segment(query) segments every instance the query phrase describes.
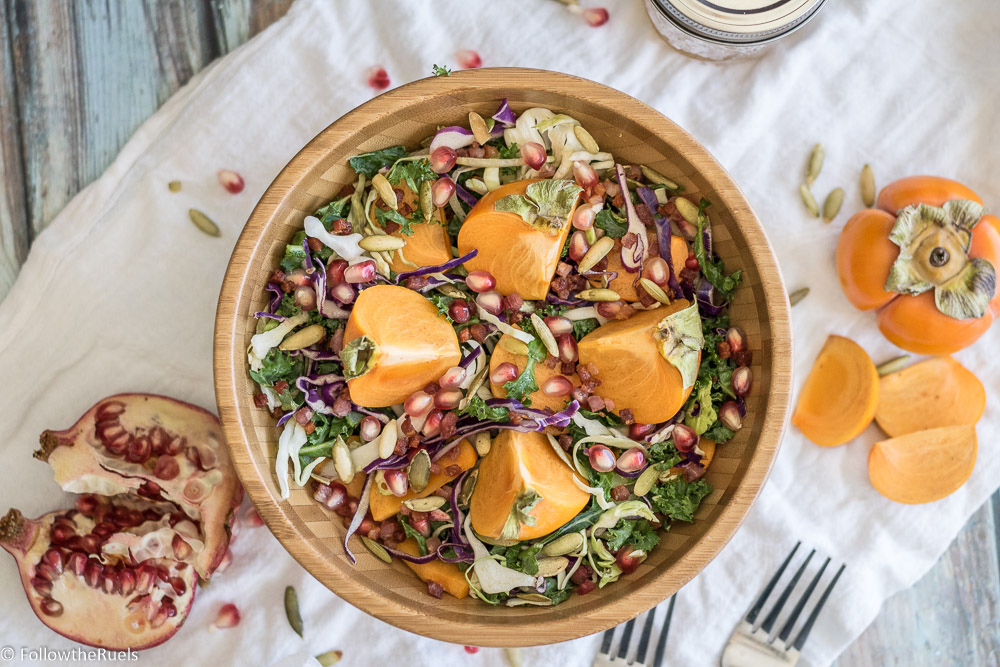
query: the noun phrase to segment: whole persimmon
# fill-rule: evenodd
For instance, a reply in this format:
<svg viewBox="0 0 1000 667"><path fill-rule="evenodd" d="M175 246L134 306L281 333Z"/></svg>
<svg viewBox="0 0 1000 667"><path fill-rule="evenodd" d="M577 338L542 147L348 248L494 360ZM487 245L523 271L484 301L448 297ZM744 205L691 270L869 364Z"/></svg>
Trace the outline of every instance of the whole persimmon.
<svg viewBox="0 0 1000 667"><path fill-rule="evenodd" d="M856 308L877 311L878 326L887 339L902 348L920 354L950 354L975 342L1000 314L1000 298L996 283L996 268L1000 263L1000 219L987 213L978 195L962 184L941 177L917 176L896 180L880 192L874 209L865 209L851 217L841 234L835 256L842 290Z"/></svg>

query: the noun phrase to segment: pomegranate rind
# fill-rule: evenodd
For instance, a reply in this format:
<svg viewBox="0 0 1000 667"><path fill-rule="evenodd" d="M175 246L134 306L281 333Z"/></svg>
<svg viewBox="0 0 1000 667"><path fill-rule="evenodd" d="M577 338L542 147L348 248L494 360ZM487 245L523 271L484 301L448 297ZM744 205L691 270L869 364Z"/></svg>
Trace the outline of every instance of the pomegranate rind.
<svg viewBox="0 0 1000 667"><path fill-rule="evenodd" d="M229 458L219 420L214 414L197 406L168 397L149 394L119 394L103 399L93 406L70 428L60 431L46 430L40 437L41 447L34 456L49 463L55 474L55 480L65 491L112 496L123 494L144 494L149 482L158 485L161 498L173 503L201 528L203 548L184 560L192 563L202 578L207 580L222 561L229 546L232 519L243 498L243 489ZM101 439L120 433L125 441L150 435L157 427L173 437L172 443L181 442L181 451L174 455L166 454L151 457L143 463L133 463L112 454ZM175 458L179 472L171 479L165 480L154 475L155 461L166 457ZM115 420L120 429L107 425ZM200 491L197 497L191 497L194 490Z"/></svg>

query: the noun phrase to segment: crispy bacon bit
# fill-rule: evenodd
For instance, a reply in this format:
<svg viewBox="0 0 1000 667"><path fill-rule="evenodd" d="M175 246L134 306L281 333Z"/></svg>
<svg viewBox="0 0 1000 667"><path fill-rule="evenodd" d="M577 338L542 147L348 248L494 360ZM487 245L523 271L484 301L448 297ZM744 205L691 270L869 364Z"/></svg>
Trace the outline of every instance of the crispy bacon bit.
<svg viewBox="0 0 1000 667"><path fill-rule="evenodd" d="M605 407L607 411L613 412L615 409L615 404L613 400L614 399L608 398L606 399L605 400Z"/></svg>
<svg viewBox="0 0 1000 667"><path fill-rule="evenodd" d="M612 198L612 204L617 208L622 208L624 204L624 197L620 191Z"/></svg>
<svg viewBox="0 0 1000 667"><path fill-rule="evenodd" d="M421 440L419 433L408 437L407 442L407 449L415 449L419 447Z"/></svg>
<svg viewBox="0 0 1000 667"><path fill-rule="evenodd" d="M485 149L476 142L472 142L474 143L468 148L468 153L469 157L474 158L481 158L485 157Z"/></svg>
<svg viewBox="0 0 1000 667"><path fill-rule="evenodd" d="M399 231L402 228L399 224L392 221L387 221L384 226L385 231L389 234L393 234Z"/></svg>
<svg viewBox="0 0 1000 667"><path fill-rule="evenodd" d="M611 491L611 495L613 501L620 502L627 500L630 496L630 493L628 489L625 485L620 485L615 487Z"/></svg>
<svg viewBox="0 0 1000 667"><path fill-rule="evenodd" d="M558 276L565 277L569 275L572 271L573 267L569 264L565 262L561 261L557 264L556 273Z"/></svg>
<svg viewBox="0 0 1000 667"><path fill-rule="evenodd" d="M336 235L347 235L351 234L353 230L352 225L348 220L341 218L333 221L332 226L332 232Z"/></svg>
<svg viewBox="0 0 1000 667"><path fill-rule="evenodd" d="M440 425L440 434L442 438L446 440L452 437L456 431L458 417L455 412L447 412L442 419ZM452 449L457 451L458 447Z"/></svg>
<svg viewBox="0 0 1000 667"><path fill-rule="evenodd" d="M543 361L547 368L554 369L558 365L559 359L550 355Z"/></svg>
<svg viewBox="0 0 1000 667"><path fill-rule="evenodd" d="M589 397L587 401L588 406L591 411L596 412L605 409L606 405L605 401L602 397L594 395Z"/></svg>
<svg viewBox="0 0 1000 667"><path fill-rule="evenodd" d="M636 205L635 209L638 216L645 226L652 227L655 223L653 215L647 206L643 202Z"/></svg>
<svg viewBox="0 0 1000 667"><path fill-rule="evenodd" d="M316 428L316 424L311 421L303 426L305 433L308 434L312 434Z"/></svg>
<svg viewBox="0 0 1000 667"><path fill-rule="evenodd" d="M499 153L498 149L494 146L490 145L486 145L483 147L485 153L484 157L489 158L494 158L498 157Z"/></svg>
<svg viewBox="0 0 1000 667"><path fill-rule="evenodd" d="M404 436L411 436L417 433L411 421L409 416L405 416L400 424L400 428Z"/></svg>
<svg viewBox="0 0 1000 667"><path fill-rule="evenodd" d="M515 311L519 310L524 304L524 299L516 292L505 297L503 301L504 307L506 310Z"/></svg>
<svg viewBox="0 0 1000 667"><path fill-rule="evenodd" d="M488 332L486 326L480 323L476 323L469 327L470 333L473 339L481 343L485 341L488 335Z"/></svg>
<svg viewBox="0 0 1000 667"><path fill-rule="evenodd" d="M445 468L445 474L450 477L457 477L462 472L462 468L457 464L451 464Z"/></svg>
<svg viewBox="0 0 1000 667"><path fill-rule="evenodd" d="M322 249L323 245L321 241L317 238L309 237L307 240L308 246L312 252L317 252Z"/></svg>
<svg viewBox="0 0 1000 667"><path fill-rule="evenodd" d="M428 580L427 584L427 588L428 592L431 596L439 599L442 597L444 590L443 586L439 583L432 580Z"/></svg>
<svg viewBox="0 0 1000 667"><path fill-rule="evenodd" d="M561 373L564 375L571 375L575 372L576 364L573 362L565 362L565 361L561 363Z"/></svg>
<svg viewBox="0 0 1000 667"><path fill-rule="evenodd" d="M271 416L276 419L281 419L284 415L284 411L280 407L276 407L270 411Z"/></svg>
<svg viewBox="0 0 1000 667"><path fill-rule="evenodd" d="M579 585L591 579L593 575L593 571L591 567L584 563L575 571L571 577L571 581Z"/></svg>
<svg viewBox="0 0 1000 667"><path fill-rule="evenodd" d="M471 339L471 334L468 327L464 328L458 332L458 339L460 343L467 342Z"/></svg>
<svg viewBox="0 0 1000 667"><path fill-rule="evenodd" d="M637 236L634 232L629 232L624 235L621 242L623 247L630 249L636 246L637 240Z"/></svg>
<svg viewBox="0 0 1000 667"><path fill-rule="evenodd" d="M561 448L568 452L572 449L573 445L573 441L572 437L568 434L563 434L558 437L558 441Z"/></svg>
<svg viewBox="0 0 1000 667"><path fill-rule="evenodd" d="M731 355L731 349L729 343L726 341L720 341L717 345L717 355L722 359L729 359Z"/></svg>
<svg viewBox="0 0 1000 667"><path fill-rule="evenodd" d="M353 194L355 190L354 184L348 184L343 186L337 194L337 198L341 198L349 196Z"/></svg>
<svg viewBox="0 0 1000 667"><path fill-rule="evenodd" d="M313 411L309 406L304 406L295 412L294 419L299 425L304 426L311 421L313 415Z"/></svg>
<svg viewBox="0 0 1000 667"><path fill-rule="evenodd" d="M343 398L336 398L332 407L332 411L335 416L341 417L345 416L351 412L352 406L351 401Z"/></svg>
<svg viewBox="0 0 1000 667"><path fill-rule="evenodd" d="M398 206L398 212L405 217L410 217L413 211L413 207L406 203L400 203Z"/></svg>
<svg viewBox="0 0 1000 667"><path fill-rule="evenodd" d="M686 482L693 482L705 475L706 469L700 464L693 462L683 466L683 476Z"/></svg>
<svg viewBox="0 0 1000 667"><path fill-rule="evenodd" d="M509 419L512 424L516 426L521 424L524 420L524 416L518 413L514 412L510 412Z"/></svg>
<svg viewBox="0 0 1000 667"><path fill-rule="evenodd" d="M407 444L407 438L398 438L394 450L394 454L402 456L406 453L408 447Z"/></svg>
<svg viewBox="0 0 1000 667"><path fill-rule="evenodd" d="M629 304L625 303L621 307L618 312L613 319L620 320L624 320L629 318L633 316L637 310Z"/></svg>
<svg viewBox="0 0 1000 667"><path fill-rule="evenodd" d="M624 408L619 413L620 418L624 421L626 425L631 425L635 423L634 414L630 408Z"/></svg>
<svg viewBox="0 0 1000 667"><path fill-rule="evenodd" d="M284 380L279 380L281 381L276 382L273 387L275 392L279 395L281 395L287 390L289 386L288 382Z"/></svg>
<svg viewBox="0 0 1000 667"><path fill-rule="evenodd" d="M253 397L255 406L261 408L266 407L268 403L267 396L261 392L256 392Z"/></svg>
<svg viewBox="0 0 1000 667"><path fill-rule="evenodd" d="M655 298L650 295L644 287L644 286L640 284L636 288L636 292L639 297L639 300L642 305L648 307L652 305L657 302Z"/></svg>

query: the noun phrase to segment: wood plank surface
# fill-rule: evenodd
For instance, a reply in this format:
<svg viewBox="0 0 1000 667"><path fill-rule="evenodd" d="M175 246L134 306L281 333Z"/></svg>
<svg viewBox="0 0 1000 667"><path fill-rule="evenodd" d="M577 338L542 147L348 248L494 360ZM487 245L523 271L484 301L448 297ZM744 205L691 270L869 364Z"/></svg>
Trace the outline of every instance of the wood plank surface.
<svg viewBox="0 0 1000 667"><path fill-rule="evenodd" d="M0 0L0 181L0 300L6 294L27 254L32 239L80 189L101 174L136 128L166 99L211 60L235 48L285 14L292 0L141 0L113 3L94 0ZM1000 493L978 511L938 563L918 584L887 601L877 621L838 660L839 667L886 665L999 665L1000 657L1000 572L997 554L1000 530Z"/></svg>

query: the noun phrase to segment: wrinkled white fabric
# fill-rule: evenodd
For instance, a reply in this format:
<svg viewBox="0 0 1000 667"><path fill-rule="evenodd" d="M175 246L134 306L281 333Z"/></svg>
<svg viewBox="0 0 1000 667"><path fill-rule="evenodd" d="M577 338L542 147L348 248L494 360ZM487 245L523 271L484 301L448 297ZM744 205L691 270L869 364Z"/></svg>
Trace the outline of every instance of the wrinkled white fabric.
<svg viewBox="0 0 1000 667"><path fill-rule="evenodd" d="M720 64L689 59L669 48L652 29L639 2L608 2L612 20L597 30L549 0L439 3L389 0L368 3L298 0L285 19L199 75L143 125L104 175L78 195L38 238L13 290L0 306L0 466L6 473L0 488L0 509L14 505L32 516L70 504L46 467L29 456L43 428L67 426L99 397L121 391L157 391L213 408L212 355L213 320L219 287L235 239L257 199L280 168L315 134L348 110L374 96L364 70L383 64L395 86L430 74L433 63L454 65L456 49L476 49L487 66L526 66L565 71L609 84L658 108L705 144L741 185L767 229L790 288L808 285L812 293L794 309L796 392L828 333L851 336L880 361L898 352L878 334L872 315L855 311L840 294L832 254L847 212L858 207L857 171L870 162L881 183L917 172L955 177L977 190L989 206L1000 207L1000 165L994 109L1000 107L998 42L971 38L1000 33L1000 16L990 0L947 3L847 0L829 3L812 25L781 42L756 61ZM970 481L950 498L927 506L899 506L879 496L867 482L866 455L877 429L842 447L822 450L790 428L769 481L739 533L712 564L678 594L668 649L670 665L717 665L725 639L796 539L849 564L805 648L806 663L825 666L872 621L884 599L915 582L934 563L972 512L982 504L1000 480L1000 458L990 445L1000 434L1000 361L985 341L957 355L988 387L987 416L979 423L980 457ZM235 564L200 594L188 623L169 643L142 654L141 664L228 665L302 664L305 656L340 647L348 665L503 665L503 652L489 648L472 657L458 647L418 637L380 623L337 598L307 574L263 528L247 529L234 547ZM0 557L0 646L68 648L74 644L49 632L30 613L11 561ZM820 197L837 185L846 189L845 212L830 226L805 216L796 192L806 152L819 139L828 147L826 165L815 188ZM524 651L525 665L588 666L599 642L594 638ZM288 628L281 593L288 583L298 587L307 630L304 642ZM208 634L218 607L230 600L243 610L238 628ZM220 239L205 237L187 219L190 206L206 211L223 229ZM215 181L218 168L236 169L247 179L244 193L230 196ZM167 182L181 179L183 192L171 194ZM996 327L984 339L998 342Z"/></svg>

